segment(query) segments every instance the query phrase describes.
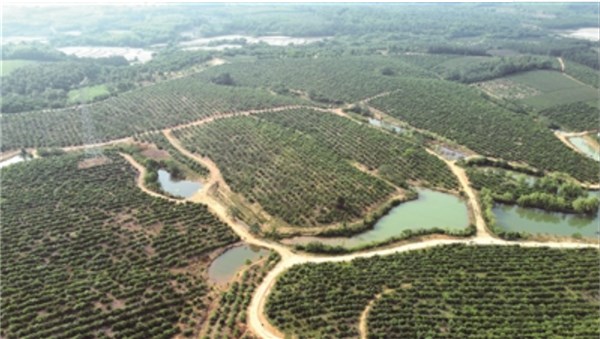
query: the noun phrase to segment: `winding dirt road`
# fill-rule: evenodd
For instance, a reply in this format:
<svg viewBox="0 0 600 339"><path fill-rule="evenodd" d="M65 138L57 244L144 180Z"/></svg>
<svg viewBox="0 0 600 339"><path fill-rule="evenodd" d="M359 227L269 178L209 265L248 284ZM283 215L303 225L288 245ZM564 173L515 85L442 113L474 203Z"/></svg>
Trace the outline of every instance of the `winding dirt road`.
<svg viewBox="0 0 600 339"><path fill-rule="evenodd" d="M281 256L281 260L266 276L256 289L247 311L249 327L255 335L261 338L283 338L284 334L270 323L265 315L265 308L268 297L279 276L294 265L308 263L341 262L351 261L352 259L387 255L444 245L455 244L480 245L519 245L527 247L541 247L572 248L595 247L596 245L581 243L573 243L557 242L551 243L529 242L511 242L495 238L487 231L475 193L470 186L464 170L451 161L441 158L450 168L457 177L468 198L475 217L477 229L477 234L474 238L460 239L436 239L420 242L405 244L394 247L338 256L320 256L302 253L295 253L287 247L278 243L261 239L249 232L248 227L241 222L232 218L227 212L227 207L220 201L207 194L198 197L196 201L208 205L209 209L229 225L240 238L251 244L261 246L278 252ZM183 154L206 166L214 172L209 176L221 184L222 180L215 165L183 148L179 141L168 130L165 134L170 142ZM430 150L433 155L439 156Z"/></svg>

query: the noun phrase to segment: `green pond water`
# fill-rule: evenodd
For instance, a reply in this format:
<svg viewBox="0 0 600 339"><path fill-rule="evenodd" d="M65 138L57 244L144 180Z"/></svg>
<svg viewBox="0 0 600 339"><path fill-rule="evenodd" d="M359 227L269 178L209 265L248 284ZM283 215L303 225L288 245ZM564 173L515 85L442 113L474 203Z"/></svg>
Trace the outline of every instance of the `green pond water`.
<svg viewBox="0 0 600 339"><path fill-rule="evenodd" d="M586 237L596 237L600 229L600 213L591 216L554 212L550 212L538 209L521 207L512 205L497 204L493 209L496 219L496 224L505 230L512 231L527 232L533 234L544 234L566 236L571 236L576 233ZM595 192L591 194L599 194Z"/></svg>
<svg viewBox="0 0 600 339"><path fill-rule="evenodd" d="M570 137L569 140L574 146L589 157L597 161L600 161L600 153L593 148L588 142L586 142L585 138L580 136L575 136L577 137Z"/></svg>
<svg viewBox="0 0 600 339"><path fill-rule="evenodd" d="M418 189L419 199L403 203L393 209L376 223L373 229L348 238L341 237L329 238L305 236L287 239L282 242L289 244L306 244L313 241L318 241L325 244L352 247L369 243L382 241L394 236L398 236L405 230L409 229L413 230L428 229L436 227L452 230L460 230L465 228L469 225L467 205L460 199L450 194L423 189Z"/></svg>
<svg viewBox="0 0 600 339"><path fill-rule="evenodd" d="M198 182L191 181L185 180L174 180L169 172L163 169L158 169L158 180L161 187L164 191L176 196L184 198L189 198L200 189L202 188L202 184Z"/></svg>
<svg viewBox="0 0 600 339"><path fill-rule="evenodd" d="M269 251L255 246L247 245L242 245L231 248L227 250L213 261L209 267L208 272L209 278L218 284L225 284L232 280L238 271L245 266L248 260L254 261L269 254Z"/></svg>

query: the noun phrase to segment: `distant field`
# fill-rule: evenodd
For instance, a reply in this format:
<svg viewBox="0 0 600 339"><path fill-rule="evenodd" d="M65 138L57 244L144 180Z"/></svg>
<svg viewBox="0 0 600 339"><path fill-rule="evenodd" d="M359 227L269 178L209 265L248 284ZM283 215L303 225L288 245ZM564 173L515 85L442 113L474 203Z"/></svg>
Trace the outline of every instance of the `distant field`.
<svg viewBox="0 0 600 339"><path fill-rule="evenodd" d="M2 76L6 76L8 75L15 70L22 67L38 63L37 61L27 60L3 60L1 61L2 71Z"/></svg>
<svg viewBox="0 0 600 339"><path fill-rule="evenodd" d="M571 103L596 99L598 95L597 89L582 84L567 77L559 72L551 71L533 71L511 76L504 78L513 82L533 88L541 93L520 99L521 102L534 108L539 109L545 109L557 105L562 105Z"/></svg>
<svg viewBox="0 0 600 339"><path fill-rule="evenodd" d="M93 101L97 97L110 94L106 85L97 85L93 86L89 86L69 91L68 96L68 103L76 103L78 102L83 103Z"/></svg>
<svg viewBox="0 0 600 339"><path fill-rule="evenodd" d="M268 88L279 93L298 92L322 103L351 103L388 91L392 91L398 87L398 82L405 77L430 78L435 77L433 73L421 68L408 64L399 59L388 57L374 56L376 57L348 57L307 59L309 58L266 59L251 63L228 64L202 72L199 77L209 79L223 73L229 73L236 85L241 86Z"/></svg>

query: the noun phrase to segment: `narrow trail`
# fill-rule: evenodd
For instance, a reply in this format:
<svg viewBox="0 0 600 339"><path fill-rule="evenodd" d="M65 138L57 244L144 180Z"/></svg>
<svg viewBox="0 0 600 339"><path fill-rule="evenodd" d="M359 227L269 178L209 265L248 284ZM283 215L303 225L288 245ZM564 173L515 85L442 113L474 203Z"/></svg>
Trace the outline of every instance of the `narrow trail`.
<svg viewBox="0 0 600 339"><path fill-rule="evenodd" d="M561 72L564 73L565 71L565 65L563 60L562 57L557 57L557 59L560 64L561 68Z"/></svg>
<svg viewBox="0 0 600 339"><path fill-rule="evenodd" d="M367 325L367 321L368 315L375 302L382 297L382 295L386 292L383 292L378 294L369 302L367 306L361 314L359 322L359 329L360 339L367 339L368 329Z"/></svg>

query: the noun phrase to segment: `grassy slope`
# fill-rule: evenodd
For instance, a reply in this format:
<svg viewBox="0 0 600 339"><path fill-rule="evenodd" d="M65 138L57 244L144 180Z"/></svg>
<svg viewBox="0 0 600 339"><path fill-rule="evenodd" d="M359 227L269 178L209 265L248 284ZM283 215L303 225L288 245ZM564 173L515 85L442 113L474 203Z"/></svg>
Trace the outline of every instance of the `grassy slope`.
<svg viewBox="0 0 600 339"><path fill-rule="evenodd" d="M69 91L68 96L68 103L74 103L81 102L83 103L93 101L96 97L104 95L108 95L109 93L108 89L106 85L96 85L94 86L89 86Z"/></svg>

